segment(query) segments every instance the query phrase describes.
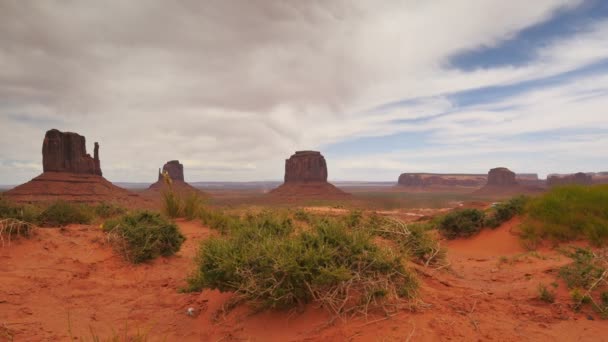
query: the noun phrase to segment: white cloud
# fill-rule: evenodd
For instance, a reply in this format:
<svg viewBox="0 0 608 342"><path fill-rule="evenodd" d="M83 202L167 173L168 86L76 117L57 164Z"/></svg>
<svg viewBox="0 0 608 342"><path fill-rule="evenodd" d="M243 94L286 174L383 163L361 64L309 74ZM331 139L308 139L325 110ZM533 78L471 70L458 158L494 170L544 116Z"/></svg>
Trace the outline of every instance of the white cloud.
<svg viewBox="0 0 608 342"><path fill-rule="evenodd" d="M448 58L458 52L499 44L524 28L550 18L557 11L570 9L582 1L553 0L523 1L309 1L287 2L210 1L132 1L28 2L11 0L0 3L0 159L38 163L43 132L51 128L76 131L101 144L102 169L110 180L154 180L158 166L171 159L183 159L193 170L190 180L230 180L281 179L284 159L297 149L309 149L359 136L380 136L406 131L439 130L437 142L448 144L455 139L484 140L484 131L499 135L538 126L539 117L531 111L549 109L522 103L530 110L497 114L483 108L423 124L395 123L398 119L422 118L455 108L444 94L483 86L512 83L559 73L597 61L604 56L608 26L603 22L581 31L576 37L551 43L539 51L539 60L523 67L503 67L467 72L448 68ZM0 169L0 183L18 182L32 178L31 170ZM377 112L369 110L395 99L429 97L413 105ZM604 124L597 117L583 116L579 125L562 115L562 127ZM568 107L595 111L601 100L591 100ZM375 165L396 166L389 159ZM547 95L546 101L557 99L557 95ZM336 176L345 175L336 165Z"/></svg>

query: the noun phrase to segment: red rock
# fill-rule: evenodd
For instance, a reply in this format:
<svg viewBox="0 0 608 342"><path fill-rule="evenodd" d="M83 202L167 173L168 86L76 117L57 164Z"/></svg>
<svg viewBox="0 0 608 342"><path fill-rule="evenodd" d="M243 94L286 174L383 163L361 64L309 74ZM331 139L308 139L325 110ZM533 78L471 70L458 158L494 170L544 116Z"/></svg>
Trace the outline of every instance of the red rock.
<svg viewBox="0 0 608 342"><path fill-rule="evenodd" d="M582 172L579 172L574 174L561 176L557 175L550 175L547 179L547 185L550 186L566 185L573 184L584 185L588 185L592 184L592 176Z"/></svg>
<svg viewBox="0 0 608 342"><path fill-rule="evenodd" d="M52 129L46 132L42 147L43 161L43 172L61 172L85 174L102 175L99 158L99 144L95 142L94 158L86 153L86 146L85 137L76 133L68 132L61 132L56 129Z"/></svg>
<svg viewBox="0 0 608 342"><path fill-rule="evenodd" d="M494 168L489 171L487 185L494 186L510 186L517 185L516 177L515 173L504 167L497 167L499 168Z"/></svg>
<svg viewBox="0 0 608 342"><path fill-rule="evenodd" d="M327 177L328 175L326 161L319 151L298 151L285 161L285 173L284 180L286 183L291 182L327 182Z"/></svg>
<svg viewBox="0 0 608 342"><path fill-rule="evenodd" d="M404 173L399 176L398 185L403 186L409 186L424 187L437 185L444 186L457 186L476 187L484 185L486 181L486 175L476 174L443 174L421 173Z"/></svg>
<svg viewBox="0 0 608 342"><path fill-rule="evenodd" d="M317 151L298 151L285 161L285 169L284 184L270 191L270 196L284 201L289 201L305 199L341 199L350 198L350 194L344 192L333 185L327 182L328 173L325 158Z"/></svg>
<svg viewBox="0 0 608 342"><path fill-rule="evenodd" d="M167 172L173 181L184 181L184 176L183 165L177 160L173 160L164 164L164 165L161 172L160 168L159 171L158 180L160 181L164 180L163 179L162 173Z"/></svg>

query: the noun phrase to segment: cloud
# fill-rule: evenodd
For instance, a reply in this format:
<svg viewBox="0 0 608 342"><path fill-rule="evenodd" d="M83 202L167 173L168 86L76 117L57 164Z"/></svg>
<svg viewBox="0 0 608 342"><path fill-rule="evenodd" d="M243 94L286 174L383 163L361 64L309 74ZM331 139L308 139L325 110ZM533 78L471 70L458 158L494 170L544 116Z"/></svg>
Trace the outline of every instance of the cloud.
<svg viewBox="0 0 608 342"><path fill-rule="evenodd" d="M102 168L109 179L119 181L154 180L158 166L171 159L187 160L195 172L188 173L192 180L232 180L281 179L284 159L297 149L317 148L363 136L381 136L413 131L435 132L431 138L439 145L472 136L483 141L488 130L498 135L538 126L539 117L531 114L533 107L522 98L515 105L531 108L527 111L497 113L487 108L461 110L446 95L475 88L515 83L562 73L602 59L605 54L607 24L600 22L584 28L575 36L539 48L539 58L528 65L463 71L450 66L450 57L461 52L499 45L523 29L580 5L582 1L553 0L523 1L299 1L295 2L205 1L60 1L28 2L12 0L0 2L0 160L18 160L27 164L38 163L43 132L51 128L76 131L101 144ZM33 177L32 170L0 169L1 183L20 182ZM584 125L565 119L560 127L603 124L597 117L585 117ZM432 118L447 111L458 114L420 123L406 121ZM569 108L597 109L598 102L593 103ZM547 101L557 99L559 94L547 95ZM406 99L406 105L389 105ZM336 167L335 176L346 174ZM390 160L375 165L394 165Z"/></svg>

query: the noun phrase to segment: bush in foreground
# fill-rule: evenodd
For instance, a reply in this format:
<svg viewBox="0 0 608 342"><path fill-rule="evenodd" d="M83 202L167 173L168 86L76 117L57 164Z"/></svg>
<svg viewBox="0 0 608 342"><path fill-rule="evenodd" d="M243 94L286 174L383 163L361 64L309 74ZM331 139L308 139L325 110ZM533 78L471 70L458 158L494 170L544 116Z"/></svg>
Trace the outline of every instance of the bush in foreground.
<svg viewBox="0 0 608 342"><path fill-rule="evenodd" d="M160 214L146 211L125 215L120 218L106 221L103 225L103 230L108 233L113 244L116 250L128 260L134 263L139 263L153 259L159 256L169 256L175 254L180 248L185 239L175 224L162 217Z"/></svg>
<svg viewBox="0 0 608 342"><path fill-rule="evenodd" d="M388 250L381 249L372 242L371 235L364 231L347 229L339 220L324 219L318 221L308 230L299 232L294 230L290 220L278 218L269 213L251 215L242 221L239 227L226 236L212 238L202 242L196 261L196 270L188 281L190 290L195 291L206 288L224 291L233 291L243 298L253 301L265 307L291 307L314 301L320 303L333 312L339 314L381 303L385 300L414 296L417 285L416 280L405 267L401 256Z"/></svg>
<svg viewBox="0 0 608 342"><path fill-rule="evenodd" d="M90 224L94 217L94 213L92 208L83 204L76 204L63 201L56 201L45 208L37 218L38 223L43 226L54 227L62 227L71 224Z"/></svg>
<svg viewBox="0 0 608 342"><path fill-rule="evenodd" d="M476 209L460 209L451 212L444 216L442 220L439 223L438 229L447 239L454 239L460 237L469 237L479 232L484 227L485 221L485 214L483 211Z"/></svg>
<svg viewBox="0 0 608 342"><path fill-rule="evenodd" d="M0 245L3 246L6 244L10 245L11 240L18 237L24 237L29 238L33 234L35 230L35 226L28 222L12 218L7 218L5 219L0 219Z"/></svg>
<svg viewBox="0 0 608 342"><path fill-rule="evenodd" d="M601 246L608 242L608 197L608 185L599 185L597 186L568 186L553 188L550 192L530 200L525 209L526 214L522 230L522 236L532 247L542 239L550 239L556 241L569 241L586 238L595 245Z"/></svg>

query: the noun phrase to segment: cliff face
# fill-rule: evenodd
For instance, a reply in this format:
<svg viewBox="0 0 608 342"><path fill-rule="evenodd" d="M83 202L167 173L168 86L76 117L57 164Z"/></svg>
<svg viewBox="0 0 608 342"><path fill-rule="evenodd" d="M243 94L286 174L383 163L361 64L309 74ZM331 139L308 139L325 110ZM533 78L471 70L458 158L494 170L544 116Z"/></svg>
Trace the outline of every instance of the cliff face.
<svg viewBox="0 0 608 342"><path fill-rule="evenodd" d="M162 173L167 172L173 181L184 181L184 176L183 165L177 160L173 160L164 164L162 170L163 171L159 170L158 180L162 182Z"/></svg>
<svg viewBox="0 0 608 342"><path fill-rule="evenodd" d="M517 185L516 177L515 173L506 168L502 167L497 167L499 168L494 168L489 171L487 184L493 186L508 186Z"/></svg>
<svg viewBox="0 0 608 342"><path fill-rule="evenodd" d="M570 175L561 176L555 175L550 175L547 179L547 186L567 185L571 184L588 185L592 184L592 176L582 172L581 172Z"/></svg>
<svg viewBox="0 0 608 342"><path fill-rule="evenodd" d="M298 182L327 182L327 175L328 177L327 167L325 159L320 152L314 151L298 151L285 161L285 175L284 179L285 183Z"/></svg>
<svg viewBox="0 0 608 342"><path fill-rule="evenodd" d="M62 172L84 174L102 175L99 157L99 145L96 141L94 151L94 158L86 153L86 146L85 137L76 133L68 132L61 132L55 129L52 129L46 132L42 147L43 161L43 172Z"/></svg>
<svg viewBox="0 0 608 342"><path fill-rule="evenodd" d="M486 175L473 175L441 174L417 173L402 173L398 179L398 185L405 186L410 186L423 187L436 185L447 186L454 186L475 187L484 185L486 181Z"/></svg>

